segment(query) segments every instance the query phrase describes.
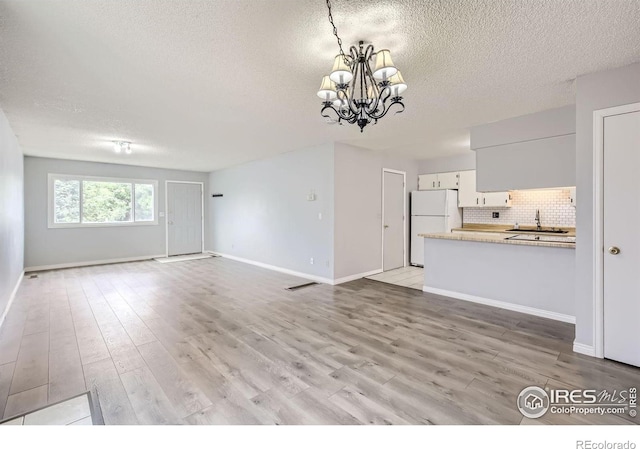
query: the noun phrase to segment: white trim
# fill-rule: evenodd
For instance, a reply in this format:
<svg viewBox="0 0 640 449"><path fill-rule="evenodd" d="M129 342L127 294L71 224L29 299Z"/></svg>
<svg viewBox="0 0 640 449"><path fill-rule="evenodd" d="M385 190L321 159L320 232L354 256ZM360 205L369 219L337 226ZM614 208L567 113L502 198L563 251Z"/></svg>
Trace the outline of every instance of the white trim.
<svg viewBox="0 0 640 449"><path fill-rule="evenodd" d="M545 310L486 298L468 294L425 286L422 287L423 292L439 295L490 306L523 313L564 322L569 323L575 323L575 317L573 316Z"/></svg>
<svg viewBox="0 0 640 449"><path fill-rule="evenodd" d="M8 314L14 300L17 294L17 292L24 278L25 271L22 271L18 278L18 279L10 295L9 294L9 299L0 319L0 328L1 328Z"/></svg>
<svg viewBox="0 0 640 449"><path fill-rule="evenodd" d="M365 272L344 277L336 279L334 279L332 283L333 285L337 285L366 277L375 275L383 272L383 270L381 269L377 269L367 272Z"/></svg>
<svg viewBox="0 0 640 449"><path fill-rule="evenodd" d="M204 182L200 181L191 181L169 180L165 180L165 249L165 257L169 257L168 226L168 184L171 183L194 184L201 184L201 230L202 228L201 237L201 252L205 253L204 245L205 223L204 216L205 218L204 197Z"/></svg>
<svg viewBox="0 0 640 449"><path fill-rule="evenodd" d="M64 174L48 173L47 196L47 225L49 229L76 228L115 227L140 226L151 226L159 224L158 217L158 181L151 179L123 178ZM94 223L88 223L82 222L83 210L83 181L96 181L132 184L131 194L132 196L131 209L132 217L134 221L124 222ZM80 222L76 223L55 223L54 216L54 182L59 179L79 181L79 216ZM144 221L135 221L135 184L149 184L153 185L154 203L154 220Z"/></svg>
<svg viewBox="0 0 640 449"><path fill-rule="evenodd" d="M139 261L151 260L160 257L164 257L164 255L150 255L148 256L141 256L122 258L98 260L90 261L74 262L58 264L47 265L28 267L25 268L25 273L50 270L58 269L82 267L88 266L112 264Z"/></svg>
<svg viewBox="0 0 640 449"><path fill-rule="evenodd" d="M382 257L381 262L382 270L384 270L384 235L385 207L385 187L384 176L385 172L403 175L403 267L406 267L408 262L407 253L408 253L407 248L407 206L406 202L407 198L406 172L387 168L382 168L382 196L381 200L382 206L381 233L381 249Z"/></svg>
<svg viewBox="0 0 640 449"><path fill-rule="evenodd" d="M573 351L577 353L589 356L594 357L596 356L596 352L594 347L590 345L587 345L580 343L574 341L573 346Z"/></svg>
<svg viewBox="0 0 640 449"><path fill-rule="evenodd" d="M332 279L308 274L260 262L214 251L207 251L209 253L240 262L287 274L321 283L333 285L334 281Z"/></svg>
<svg viewBox="0 0 640 449"><path fill-rule="evenodd" d="M640 111L640 102L593 111L593 179L594 183L593 208L593 269L592 276L593 282L592 286L593 292L593 351L595 357L604 358L604 227L603 223L604 217L603 201L604 177L604 119L607 117Z"/></svg>

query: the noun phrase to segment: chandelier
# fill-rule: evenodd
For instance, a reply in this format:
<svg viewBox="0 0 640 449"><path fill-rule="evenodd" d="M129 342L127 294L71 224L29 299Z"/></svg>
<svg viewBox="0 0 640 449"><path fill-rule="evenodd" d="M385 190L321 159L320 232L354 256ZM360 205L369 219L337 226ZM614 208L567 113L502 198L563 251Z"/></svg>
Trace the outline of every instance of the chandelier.
<svg viewBox="0 0 640 449"><path fill-rule="evenodd" d="M360 41L357 47L355 45L350 48L349 55L345 54L342 47L342 41L338 34L332 17L330 0L326 0L329 20L333 28L333 32L337 39L340 52L335 58L332 72L328 75L323 77L320 89L317 94L322 100L321 115L332 122L358 124L362 133L365 126L372 122L375 124L380 119L385 116L394 105L398 105L400 109L396 113L403 112L405 107L403 103L401 94L406 90L407 86L400 72L393 64L389 50L375 51L373 45L369 44L365 47L365 41Z"/></svg>

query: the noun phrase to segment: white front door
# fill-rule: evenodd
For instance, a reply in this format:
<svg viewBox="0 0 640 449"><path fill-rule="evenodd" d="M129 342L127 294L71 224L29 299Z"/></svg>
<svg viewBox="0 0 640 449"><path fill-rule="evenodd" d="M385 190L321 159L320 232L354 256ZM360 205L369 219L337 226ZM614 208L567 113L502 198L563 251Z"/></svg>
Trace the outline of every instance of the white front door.
<svg viewBox="0 0 640 449"><path fill-rule="evenodd" d="M604 215L603 226L604 260L603 265L604 309L604 357L640 367L640 337L638 330L640 319L640 232L637 227L640 222L640 147L640 111L604 117L604 133L603 209Z"/></svg>
<svg viewBox="0 0 640 449"><path fill-rule="evenodd" d="M384 212L383 217L383 272L397 268L403 267L405 262L404 247L405 223L404 212L405 198L404 175L399 173L383 171L383 208Z"/></svg>
<svg viewBox="0 0 640 449"><path fill-rule="evenodd" d="M202 253L202 219L203 215L202 206L202 184L167 182L167 252L169 256L198 253Z"/></svg>

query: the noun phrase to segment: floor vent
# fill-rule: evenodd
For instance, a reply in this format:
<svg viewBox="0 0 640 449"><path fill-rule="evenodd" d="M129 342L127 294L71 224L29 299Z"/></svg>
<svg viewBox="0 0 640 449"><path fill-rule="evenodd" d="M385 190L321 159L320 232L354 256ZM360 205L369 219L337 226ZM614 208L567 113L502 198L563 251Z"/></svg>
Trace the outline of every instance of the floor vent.
<svg viewBox="0 0 640 449"><path fill-rule="evenodd" d="M310 283L306 283L286 288L285 289L289 291L296 291L303 288L309 287L314 285L318 285L318 283L316 282L308 282Z"/></svg>
<svg viewBox="0 0 640 449"><path fill-rule="evenodd" d="M29 279L34 279L38 278L38 275L37 274L33 274L29 276Z"/></svg>

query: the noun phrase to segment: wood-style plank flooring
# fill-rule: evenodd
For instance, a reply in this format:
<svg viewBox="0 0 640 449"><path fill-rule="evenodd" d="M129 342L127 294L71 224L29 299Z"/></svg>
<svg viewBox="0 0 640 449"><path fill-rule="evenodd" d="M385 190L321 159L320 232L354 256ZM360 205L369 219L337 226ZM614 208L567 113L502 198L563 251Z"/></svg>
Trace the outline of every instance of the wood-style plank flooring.
<svg viewBox="0 0 640 449"><path fill-rule="evenodd" d="M52 271L25 278L5 323L0 330L0 417L8 418L92 389L97 392L106 424L508 424L575 423L630 424L638 421L619 416L546 415L538 420L525 420L515 406L517 396L524 386L624 389L640 385L640 370L618 363L589 358L572 352L573 325L436 296L410 289L364 279L337 286L318 285L294 291L284 290L304 280L221 258L163 264L152 261Z"/></svg>

